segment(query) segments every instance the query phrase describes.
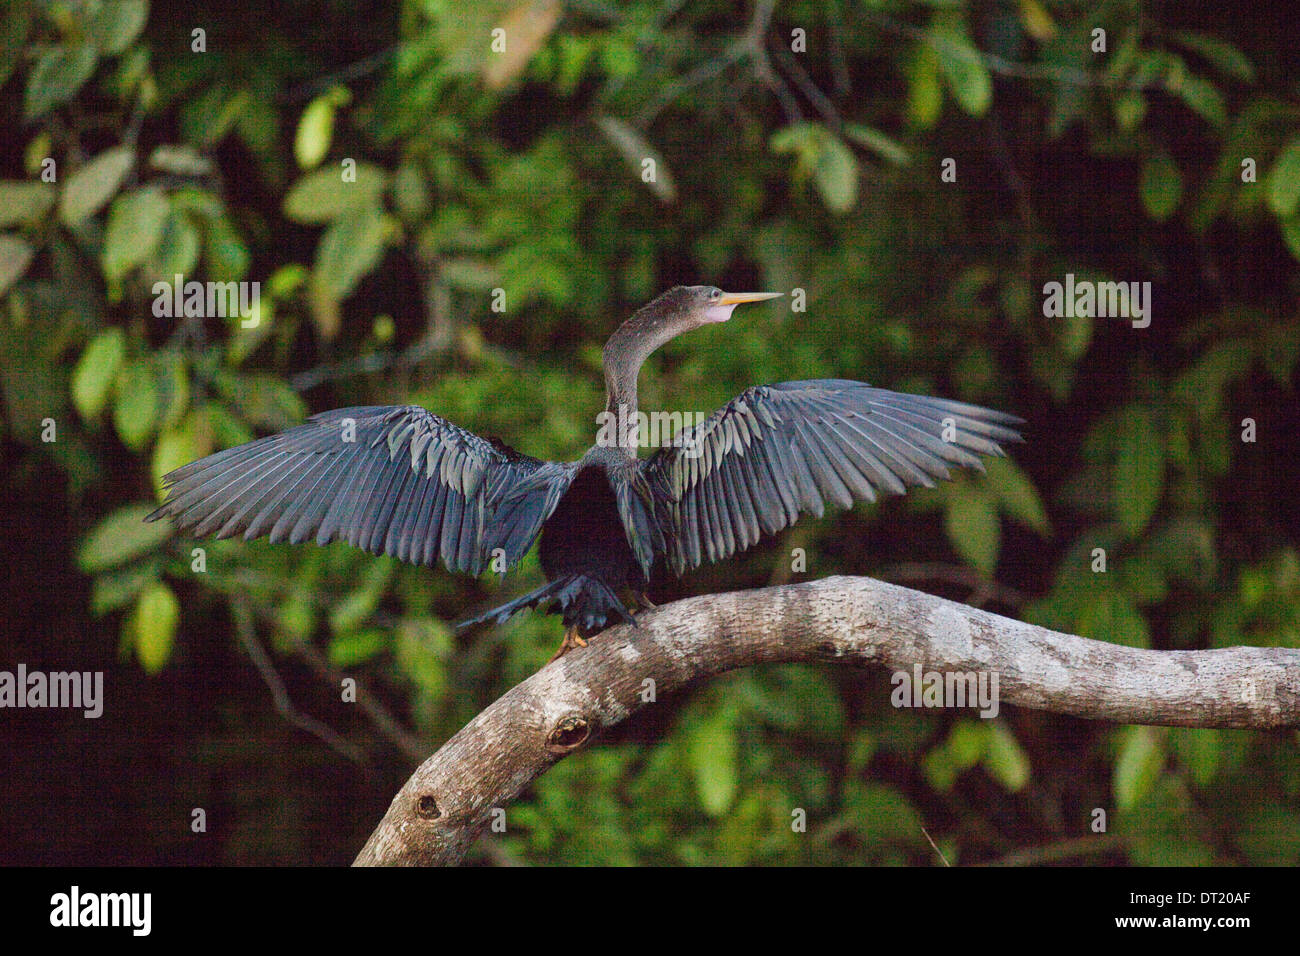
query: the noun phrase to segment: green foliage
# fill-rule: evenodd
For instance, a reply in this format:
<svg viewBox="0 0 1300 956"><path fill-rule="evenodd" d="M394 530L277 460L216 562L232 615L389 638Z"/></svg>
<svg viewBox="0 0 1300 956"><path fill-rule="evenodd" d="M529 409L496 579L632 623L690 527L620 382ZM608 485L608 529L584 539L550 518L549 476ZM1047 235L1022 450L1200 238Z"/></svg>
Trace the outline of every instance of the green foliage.
<svg viewBox="0 0 1300 956"><path fill-rule="evenodd" d="M170 531L165 526L144 523L143 519L152 509L149 505L139 504L120 508L100 521L85 538L78 549L77 559L80 570L84 573L91 574L120 565L156 548L170 536Z"/></svg>
<svg viewBox="0 0 1300 956"><path fill-rule="evenodd" d="M811 179L828 210L836 214L844 214L851 210L857 201L859 171L855 157L846 144L829 129L817 123L798 123L785 128L772 136L771 147L775 153L792 153L797 157L792 177L797 184Z"/></svg>
<svg viewBox="0 0 1300 956"><path fill-rule="evenodd" d="M129 147L119 146L106 150L76 170L67 180L60 197L60 218L66 226L75 227L106 205L117 191L134 164L134 155Z"/></svg>
<svg viewBox="0 0 1300 956"><path fill-rule="evenodd" d="M97 417L104 406L125 356L126 340L121 328L109 328L100 333L87 345L74 370L71 383L72 399L83 418L92 419Z"/></svg>
<svg viewBox="0 0 1300 956"><path fill-rule="evenodd" d="M838 21L813 4L779 4L756 46L744 6L629 4L386 2L360 21L352 10L290 1L279 18L241 1L213 13L202 55L142 0L13 5L0 44L12 167L0 172L0 372L10 497L68 561L15 562L24 589L68 595L67 619L20 621L59 660L82 636L113 645L168 698L192 662L230 651L232 621L247 619L293 687L326 685L313 711L342 726L334 676L355 677L429 748L547 660L559 638L554 619L525 615L503 629L454 634L449 622L540 579L535 553L503 584L402 565L349 549L172 539L168 525L143 523L166 471L336 406L413 402L534 455L569 459L589 446L600 402L600 344L623 316L667 286L686 281L800 293L801 312L770 306L667 346L641 377L645 406L708 412L752 383L833 375L990 405L1024 416L1027 444L936 489L813 522L681 584L656 581L656 600L783 580L796 545L809 554L808 575L881 574L908 563L940 569L930 586L1055 629L1137 647L1300 646L1300 568L1289 488L1300 328L1294 293L1300 250L1300 104L1282 63L1290 41L1228 24L1192 29L1178 9L1099 7L1085 15L1057 4L890 3ZM628 732L559 763L512 808L495 850L527 862L623 864L936 863L927 831L951 860L977 861L1078 840L1099 802L1113 819L1117 860L1142 864L1300 863L1300 764L1293 735L1089 725L1007 708L997 720L890 708L885 680L810 666L754 669L649 708ZM271 780L306 806L320 798L304 736L286 761L267 744L283 724L254 678L255 695L224 683L210 714L245 714L237 745L215 741L205 713L172 742L215 763L212 779ZM1043 285L1072 273L1079 281L1155 282L1151 326L1094 314L1045 318ZM176 276L202 283L259 282L260 300L249 315L187 316L162 310ZM226 860L278 859L297 843L300 822L243 805ZM341 733L369 744L394 738L371 709ZM376 744L375 801L408 764ZM807 51L776 54L794 27L812 24ZM512 38L502 54L487 45L496 26Z"/></svg>
<svg viewBox="0 0 1300 956"><path fill-rule="evenodd" d="M134 649L141 666L147 673L154 674L161 670L170 656L180 617L179 601L169 586L156 581L142 591L136 603L134 613L125 621L129 634L128 641Z"/></svg>

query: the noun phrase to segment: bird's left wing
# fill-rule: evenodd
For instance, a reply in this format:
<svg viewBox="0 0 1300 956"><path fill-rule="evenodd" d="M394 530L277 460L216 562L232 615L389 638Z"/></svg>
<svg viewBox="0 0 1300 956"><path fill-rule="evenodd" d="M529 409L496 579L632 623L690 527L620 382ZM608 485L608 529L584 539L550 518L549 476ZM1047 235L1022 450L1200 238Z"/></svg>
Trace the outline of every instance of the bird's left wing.
<svg viewBox="0 0 1300 956"><path fill-rule="evenodd" d="M337 538L376 554L385 553L414 564L432 564L440 557L449 569L478 574L500 548L505 570L525 554L572 480L574 468L523 455L498 442L486 440L418 406L374 406L337 409L313 416L306 424L209 456L164 475L168 498L147 520L170 516L180 528L201 536L215 533L219 539L242 533L246 540L265 535L273 542L300 543L312 538L321 546Z"/></svg>
<svg viewBox="0 0 1300 956"><path fill-rule="evenodd" d="M932 486L935 479L948 478L950 465L982 468L977 455L1003 455L1000 443L1021 440L1012 426L1022 421L1014 416L956 401L888 391L852 381L826 379L752 387L642 462L641 470L649 486L666 556L675 573L729 556L794 523L801 512L821 515L827 503L848 509L855 500L874 501L879 492L903 493L908 485Z"/></svg>

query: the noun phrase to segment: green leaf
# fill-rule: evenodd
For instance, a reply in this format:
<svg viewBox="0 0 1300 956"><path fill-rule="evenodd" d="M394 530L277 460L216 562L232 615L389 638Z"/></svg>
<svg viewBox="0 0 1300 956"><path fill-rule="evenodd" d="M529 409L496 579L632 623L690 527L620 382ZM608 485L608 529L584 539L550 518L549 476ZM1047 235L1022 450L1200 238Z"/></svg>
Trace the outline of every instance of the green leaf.
<svg viewBox="0 0 1300 956"><path fill-rule="evenodd" d="M1129 536L1135 537L1145 528L1159 504L1164 485L1164 444L1148 409L1140 405L1132 405L1123 410L1118 420L1116 459L1113 490L1119 524Z"/></svg>
<svg viewBox="0 0 1300 956"><path fill-rule="evenodd" d="M908 165L912 159L906 148L890 137L874 129L857 124L848 123L843 126L844 135L860 145L875 152L883 159L895 165Z"/></svg>
<svg viewBox="0 0 1300 956"><path fill-rule="evenodd" d="M172 534L171 526L165 521L147 523L143 520L153 509L149 504L134 504L115 511L95 525L77 548L77 564L84 574L95 574L122 564L156 548Z"/></svg>
<svg viewBox="0 0 1300 956"><path fill-rule="evenodd" d="M920 764L922 770L931 787L935 790L942 793L950 792L956 783L959 772L951 748L942 745L933 748L922 757Z"/></svg>
<svg viewBox="0 0 1300 956"><path fill-rule="evenodd" d="M44 219L54 201L56 195L54 186L50 183L19 180L2 180L0 184L0 227L7 227L19 225L37 225Z"/></svg>
<svg viewBox="0 0 1300 956"><path fill-rule="evenodd" d="M156 442L151 463L151 470L155 491L160 500L164 497L163 476L178 468L202 458L212 451L211 434L204 426L204 422L198 412L191 412L180 425L164 430Z"/></svg>
<svg viewBox="0 0 1300 956"><path fill-rule="evenodd" d="M988 774L1010 792L1020 792L1028 782L1030 774L1030 766L1028 757L1012 732L1002 722L988 721L988 741L983 760L983 765Z"/></svg>
<svg viewBox="0 0 1300 956"><path fill-rule="evenodd" d="M315 274L323 289L336 299L341 300L352 292L357 282L377 265L382 254L386 235L386 229L382 213L377 206L349 213L334 220L326 231L317 250Z"/></svg>
<svg viewBox="0 0 1300 956"><path fill-rule="evenodd" d="M173 191L170 197L173 208L179 212L191 215L198 221L211 222L221 218L224 214L224 204L218 196L210 191L192 186L181 186Z"/></svg>
<svg viewBox="0 0 1300 956"><path fill-rule="evenodd" d="M160 244L171 208L165 196L159 188L144 188L119 196L110 208L101 261L105 277L111 283L119 282L131 269L147 260Z"/></svg>
<svg viewBox="0 0 1300 956"><path fill-rule="evenodd" d="M992 575L995 570L1000 542L1000 529L995 500L983 487L967 483L951 488L948 496L945 523L946 532L955 550L969 564L987 575Z"/></svg>
<svg viewBox="0 0 1300 956"><path fill-rule="evenodd" d="M214 169L213 161L189 146L170 144L160 144L151 152L148 161L150 167L169 174L186 177L210 176Z"/></svg>
<svg viewBox="0 0 1300 956"><path fill-rule="evenodd" d="M24 275L36 252L31 245L24 240L12 235L0 234L0 296L3 296L14 283Z"/></svg>
<svg viewBox="0 0 1300 956"><path fill-rule="evenodd" d="M328 660L332 665L342 668L353 667L366 662L384 651L389 643L388 635L377 627L354 633L338 635L331 639L328 650Z"/></svg>
<svg viewBox="0 0 1300 956"><path fill-rule="evenodd" d="M440 650L448 641L451 635L445 624L427 619L405 620L398 626L394 646L394 658L399 669L422 691L435 699L440 699L445 695L447 682L446 669Z"/></svg>
<svg viewBox="0 0 1300 956"><path fill-rule="evenodd" d="M141 665L148 675L158 673L170 658L180 614L179 600L165 583L157 582L144 590L139 597L133 618L134 646Z"/></svg>
<svg viewBox="0 0 1300 956"><path fill-rule="evenodd" d="M331 166L316 170L302 177L290 190L284 201L284 213L289 218L302 224L321 224L358 210L372 210L377 207L388 180L388 172L373 164L359 163L355 170L355 181L344 181L342 169Z"/></svg>
<svg viewBox="0 0 1300 956"><path fill-rule="evenodd" d="M1280 227L1283 239L1294 259L1300 261L1300 215L1296 215L1280 221Z"/></svg>
<svg viewBox="0 0 1300 956"><path fill-rule="evenodd" d="M200 233L187 215L174 208L174 204L170 210L160 239L154 252L152 267L158 276L171 278L176 275L188 276L192 274L198 262L201 246Z"/></svg>
<svg viewBox="0 0 1300 956"><path fill-rule="evenodd" d="M1300 201L1300 137L1295 137L1287 143L1269 172L1266 183L1268 203L1271 210L1280 218L1287 218L1294 214Z"/></svg>
<svg viewBox="0 0 1300 956"><path fill-rule="evenodd" d="M232 328L227 343L226 353L229 364L236 366L241 364L269 338L274 330L274 321L275 309L270 298L266 296L259 296L256 302L252 305L248 319L251 324L245 327L242 320Z"/></svg>
<svg viewBox="0 0 1300 956"><path fill-rule="evenodd" d="M327 155L332 143L336 111L350 100L350 94L342 87L336 86L313 99L304 110L295 134L294 155L301 169L314 169Z"/></svg>
<svg viewBox="0 0 1300 956"><path fill-rule="evenodd" d="M355 630L370 617L378 606L382 593L374 589L360 588L351 592L330 610L329 617L330 630L337 635L346 634Z"/></svg>
<svg viewBox="0 0 1300 956"><path fill-rule="evenodd" d="M267 290L270 297L276 300L283 300L295 294L309 278L309 272L302 264L293 263L282 266L272 273L267 282Z"/></svg>
<svg viewBox="0 0 1300 956"><path fill-rule="evenodd" d="M96 575L92 584L91 611L96 618L136 602L144 589L159 578L163 560L159 555Z"/></svg>
<svg viewBox="0 0 1300 956"><path fill-rule="evenodd" d="M250 261L250 251L241 236L226 217L222 216L210 222L204 248L204 259L212 281L219 282L241 281L247 273Z"/></svg>
<svg viewBox="0 0 1300 956"><path fill-rule="evenodd" d="M82 43L72 47L58 45L46 49L38 58L28 78L24 104L24 120L29 121L39 118L52 109L72 99L94 72L98 59L98 54L93 43Z"/></svg>
<svg viewBox="0 0 1300 956"><path fill-rule="evenodd" d="M1223 127L1227 121L1227 109L1221 93L1212 83L1202 77L1196 76L1187 76L1178 87L1178 93L1186 105L1215 127Z"/></svg>
<svg viewBox="0 0 1300 956"><path fill-rule="evenodd" d="M1171 158L1165 155L1156 155L1147 158L1143 165L1139 187L1140 198L1147 213L1153 221L1162 222L1170 218L1176 210L1181 200L1182 190L1182 176L1180 170Z"/></svg>
<svg viewBox="0 0 1300 956"><path fill-rule="evenodd" d="M1115 115L1117 125L1121 131L1132 132L1137 128L1146 114L1147 102L1142 93L1137 91L1130 91L1119 96L1115 102Z"/></svg>
<svg viewBox="0 0 1300 956"><path fill-rule="evenodd" d="M289 639L287 643L289 646L307 640L311 635L316 625L316 614L310 602L299 592L294 592L278 604L275 611L276 623L281 634Z"/></svg>
<svg viewBox="0 0 1300 956"><path fill-rule="evenodd" d="M977 765L985 755L989 740L986 721L960 720L953 726L945 745L952 762L957 769L964 770Z"/></svg>
<svg viewBox="0 0 1300 956"><path fill-rule="evenodd" d="M1255 78L1255 70L1250 60L1234 46L1209 34L1186 31L1176 31L1173 35L1174 40L1186 48L1196 53L1212 64L1223 73L1247 83L1253 83Z"/></svg>
<svg viewBox="0 0 1300 956"><path fill-rule="evenodd" d="M871 730L865 727L860 727L854 730L852 738L845 749L846 753L846 768L850 775L858 775L866 768L877 751L879 742Z"/></svg>
<svg viewBox="0 0 1300 956"><path fill-rule="evenodd" d="M430 211L430 196L424 173L415 163L408 161L402 163L395 173L392 192L395 209L407 220L416 221L424 219Z"/></svg>
<svg viewBox="0 0 1300 956"><path fill-rule="evenodd" d="M115 194L133 165L134 155L130 147L120 146L104 151L72 174L65 185L60 201L60 219L67 226L74 227L101 209Z"/></svg>
<svg viewBox="0 0 1300 956"><path fill-rule="evenodd" d="M687 761L694 778L698 795L703 809L712 816L719 816L730 807L734 799L738 783L737 754L737 729L738 709L725 704L689 724L686 744L687 750Z"/></svg>
<svg viewBox="0 0 1300 956"><path fill-rule="evenodd" d="M110 328L99 333L86 347L73 371L71 382L71 390L74 404L84 420L97 418L103 409L126 354L126 343L124 333L119 328Z"/></svg>
<svg viewBox="0 0 1300 956"><path fill-rule="evenodd" d="M123 443L133 450L141 450L156 427L159 410L159 389L154 375L147 362L137 361L126 366L118 376L114 409L114 425Z"/></svg>
<svg viewBox="0 0 1300 956"><path fill-rule="evenodd" d="M986 481L1005 513L1045 537L1051 534L1050 525L1042 502L1037 490L1026 474L1011 459L995 458L986 462Z"/></svg>
<svg viewBox="0 0 1300 956"><path fill-rule="evenodd" d="M943 96L939 73L939 57L929 46L922 44L916 47L908 64L908 91L907 114L913 125L923 128L930 128L936 123L942 110Z"/></svg>
<svg viewBox="0 0 1300 956"><path fill-rule="evenodd" d="M480 259L471 257L453 257L440 260L439 277L450 288L472 291L485 291L499 285L501 280L499 271L491 264Z"/></svg>
<svg viewBox="0 0 1300 956"><path fill-rule="evenodd" d="M149 8L147 0L102 0L89 25L89 33L95 40L101 52L111 55L120 54L140 35L147 21Z"/></svg>
<svg viewBox="0 0 1300 956"><path fill-rule="evenodd" d="M964 22L954 16L940 13L936 16L930 32L935 42L941 70L954 97L965 112L972 116L982 116L991 105L993 89L991 77L980 52L969 39Z"/></svg>
<svg viewBox="0 0 1300 956"><path fill-rule="evenodd" d="M770 146L773 152L779 154L792 154L797 158L795 181L800 181L811 173L821 148L821 144L826 134L825 128L816 123L806 122L798 122L785 127L773 134L770 140Z"/></svg>
<svg viewBox="0 0 1300 956"><path fill-rule="evenodd" d="M1113 789L1118 809L1127 810L1133 807L1149 793L1163 770L1164 754L1159 738L1153 729L1145 726L1133 726L1125 729L1122 735L1119 753L1113 772Z"/></svg>
<svg viewBox="0 0 1300 956"><path fill-rule="evenodd" d="M858 193L858 168L857 161L849 147L836 136L828 134L824 140L813 173L813 181L828 210L837 215L847 213L856 204Z"/></svg>

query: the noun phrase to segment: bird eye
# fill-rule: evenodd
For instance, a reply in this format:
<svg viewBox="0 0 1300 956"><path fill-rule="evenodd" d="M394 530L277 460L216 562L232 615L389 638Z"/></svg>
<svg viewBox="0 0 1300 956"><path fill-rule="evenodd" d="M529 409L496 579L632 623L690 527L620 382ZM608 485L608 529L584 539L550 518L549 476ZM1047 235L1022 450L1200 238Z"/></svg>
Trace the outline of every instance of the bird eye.
<svg viewBox="0 0 1300 956"><path fill-rule="evenodd" d="M709 297L712 300L716 300L720 298L723 292L718 288L715 287L710 290Z"/></svg>

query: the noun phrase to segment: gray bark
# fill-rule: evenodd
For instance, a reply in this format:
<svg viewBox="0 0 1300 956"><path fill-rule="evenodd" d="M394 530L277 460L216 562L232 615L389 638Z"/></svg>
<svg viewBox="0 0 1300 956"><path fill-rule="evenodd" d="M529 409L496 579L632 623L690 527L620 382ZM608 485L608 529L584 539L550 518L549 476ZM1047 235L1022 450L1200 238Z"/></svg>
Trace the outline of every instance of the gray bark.
<svg viewBox="0 0 1300 956"><path fill-rule="evenodd" d="M640 615L639 626L613 627L513 688L465 726L412 774L355 860L354 865L443 865L457 863L492 819L552 765L646 705L648 680L659 700L690 683L732 669L764 663L821 662L905 670L997 673L1000 701L1053 712L1123 723L1229 728L1300 727L1300 650L1250 647L1189 651L1144 650L1058 633L913 590L866 578L835 577L813 582L687 599Z"/></svg>

